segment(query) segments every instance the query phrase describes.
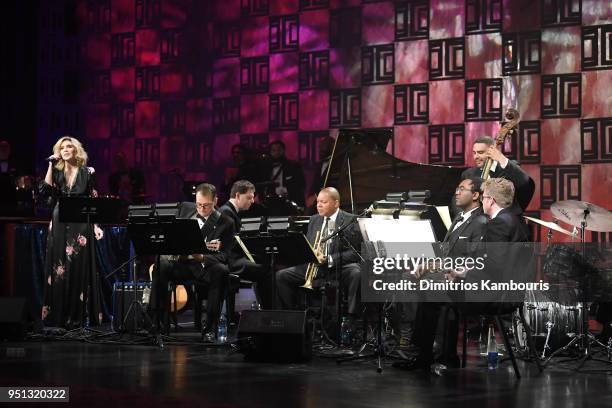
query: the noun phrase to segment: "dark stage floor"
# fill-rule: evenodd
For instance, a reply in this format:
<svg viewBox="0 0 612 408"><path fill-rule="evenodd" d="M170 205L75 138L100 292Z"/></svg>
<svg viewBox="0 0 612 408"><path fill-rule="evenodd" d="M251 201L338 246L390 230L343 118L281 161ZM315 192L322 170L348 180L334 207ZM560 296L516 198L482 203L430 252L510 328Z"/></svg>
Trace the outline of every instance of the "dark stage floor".
<svg viewBox="0 0 612 408"><path fill-rule="evenodd" d="M163 350L153 346L137 345L93 344L80 341L52 340L29 340L24 342L0 344L1 361L0 384L4 386L69 386L71 403L80 405L114 407L166 406L245 407L400 407L480 406L503 407L509 406L566 407L612 407L612 372L576 372L568 368L574 365L557 363L540 374L534 364L518 361L524 378L516 381L509 361L493 372L488 372L483 360L473 350L466 369L449 370L441 377L422 371L407 372L394 369L386 361L383 373L378 375L374 362L350 363L338 366L335 360L317 357L307 364L247 363L242 355L232 352L230 348L206 347L197 343L199 336L194 332L186 330L177 336L184 344L167 344ZM589 363L586 368L602 370L610 368L600 363Z"/></svg>

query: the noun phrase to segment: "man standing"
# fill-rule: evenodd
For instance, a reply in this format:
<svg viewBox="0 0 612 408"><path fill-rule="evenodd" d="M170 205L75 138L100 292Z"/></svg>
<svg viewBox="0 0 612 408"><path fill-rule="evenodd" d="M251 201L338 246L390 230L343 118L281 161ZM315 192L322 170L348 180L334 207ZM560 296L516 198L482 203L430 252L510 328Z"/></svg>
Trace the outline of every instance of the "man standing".
<svg viewBox="0 0 612 408"><path fill-rule="evenodd" d="M172 280L194 280L208 287L208 294L206 324L203 330L203 337L205 341L215 341L216 327L220 316L222 304L227 285L229 271L227 266L228 250L232 246L233 228L233 221L214 208L217 202L215 186L203 182L196 189L196 203L182 202L179 212L179 218L196 219L207 246L199 253L177 259L162 256L160 263L160 272L158 280L158 287L153 287L151 305L156 305L161 316L167 317L168 291L168 282Z"/></svg>
<svg viewBox="0 0 612 408"><path fill-rule="evenodd" d="M339 273L340 284L348 291L348 310L350 319L359 313L360 267L358 263L361 259L358 252L361 247L362 238L357 223L353 222L355 216L340 209L340 195L335 188L329 187L321 190L317 197L317 209L318 213L310 217L307 235L308 240L313 244L318 231L324 238L349 223L354 223L343 232L344 239L340 240L336 237L328 241L326 254L322 253L318 254L320 264L317 276L334 276L336 266L341 266ZM307 265L293 267L277 271L277 282L278 294L281 308L286 309L296 308L296 295L299 287L304 284ZM327 244L322 244L323 249Z"/></svg>
<svg viewBox="0 0 612 408"><path fill-rule="evenodd" d="M535 183L516 161L509 160L501 151L496 148L494 139L487 136L477 138L473 146L473 156L476 167L469 168L462 173L462 179L477 177L481 177L482 169L487 158L494 160L491 170L489 174L490 178L504 178L510 180L515 187L515 195L511 208L515 215L521 215L527 208L532 198L535 191Z"/></svg>
<svg viewBox="0 0 612 408"><path fill-rule="evenodd" d="M268 269L264 266L253 262L246 258L245 254L236 241L233 241L229 250L229 264L230 272L237 275L242 279L249 280L256 283L255 293L261 306L267 309L273 307L273 297L271 287L271 276ZM234 229L234 233L238 235L241 228L241 220L239 214L240 211L246 211L250 208L254 201L255 193L255 186L250 182L246 180L239 180L233 183L230 192L230 199L218 210L224 215L233 221Z"/></svg>

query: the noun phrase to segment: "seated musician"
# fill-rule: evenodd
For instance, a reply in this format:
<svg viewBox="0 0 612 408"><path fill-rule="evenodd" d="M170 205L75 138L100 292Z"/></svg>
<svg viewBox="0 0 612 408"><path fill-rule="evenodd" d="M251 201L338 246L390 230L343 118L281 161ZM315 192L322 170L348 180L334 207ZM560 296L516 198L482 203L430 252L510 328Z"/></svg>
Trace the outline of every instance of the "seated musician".
<svg viewBox="0 0 612 408"><path fill-rule="evenodd" d="M242 279L248 280L256 283L255 291L258 302L263 308L268 309L273 307L272 278L268 268L263 265L255 263L249 260L237 242L233 240L229 253L229 262L230 272L237 275ZM246 180L239 180L233 183L230 192L230 198L224 205L220 207L219 211L233 221L235 234L239 233L241 229L241 220L239 214L240 211L246 211L250 208L254 201L255 193L255 186L250 182Z"/></svg>
<svg viewBox="0 0 612 408"><path fill-rule="evenodd" d="M360 289L360 254L356 251L360 251L362 239L359 229L358 224L355 222L343 232L344 239L340 240L337 236L328 241L326 255L324 249L327 246L323 244L318 252L319 265L317 277L323 276L332 280L335 276L336 266L340 266L339 277L340 284L348 292L348 306L349 320L353 318L358 314ZM317 233L324 237L335 231L353 220L355 216L340 209L340 193L334 188L328 187L321 190L317 197L317 214L311 216L307 233L308 240L314 245ZM298 289L305 283L307 265L301 265L277 271L277 290L281 309L289 309L296 307Z"/></svg>
<svg viewBox="0 0 612 408"><path fill-rule="evenodd" d="M203 329L203 339L210 342L215 340L216 334L216 328L220 315L228 280L228 249L232 247L233 231L233 221L218 211L215 207L217 200L215 187L210 184L204 183L197 186L195 204L186 202L181 204L178 218L185 218L196 219L206 242L206 246L201 253L178 257L162 256L160 264L160 273L157 282L159 286L152 288L152 296L150 304L156 308L163 322L167 318L168 290L168 282L172 280L192 280L206 285L208 289L206 323ZM157 283L155 277L152 282Z"/></svg>
<svg viewBox="0 0 612 408"><path fill-rule="evenodd" d="M515 188L515 197L511 209L517 215L521 215L528 206L533 196L535 189L534 181L530 177L520 166L518 162L509 159L496 147L494 138L484 136L476 139L473 145L473 156L476 167L469 168L462 173L462 179L464 179L482 176L482 169L487 159L495 160L489 174L490 178L504 178L510 180L513 184Z"/></svg>
<svg viewBox="0 0 612 408"><path fill-rule="evenodd" d="M509 180L499 178L486 180L482 185L482 211L488 218L487 223L471 222L472 228L478 229L477 234L461 232L461 236L469 236L471 241L486 243L515 242L523 242L527 241L526 227L511 210L514 194L514 186ZM428 368L433 361L433 354L432 350L438 318L438 305L432 303L420 304L423 314L421 332L416 338L420 350L419 354L414 360L393 365L403 369ZM447 345L445 351L447 358L445 362L454 365L458 364L456 353L457 324L448 331ZM488 309L497 310L499 306L493 308L487 303L466 302L454 304L463 312L469 314L480 313L487 313ZM462 279L474 282L488 270L478 271L470 271L465 269L460 272L453 270L448 271L446 278L451 281ZM509 265L508 259L512 259L512 255L508 253L498 253L502 249L489 246L487 250L488 255L487 262L504 262ZM466 253L457 252L451 249L447 256L478 256L470 251ZM473 197L478 194L472 191ZM456 199L457 205L461 203ZM461 226L456 229L461 230Z"/></svg>
<svg viewBox="0 0 612 408"><path fill-rule="evenodd" d="M454 203L461 211L460 215L455 218L442 242L443 257L465 257L470 256L468 242L479 242L482 238L486 227L487 219L483 212L481 205L481 193L480 189L482 181L479 177L462 180L455 191ZM414 361L398 363L395 367L407 369L422 367L428 368L434 361L433 346L441 309L446 305L442 303L418 303L414 324L414 345L418 347L420 352L419 357ZM443 323L447 326L447 335L443 342L442 352L437 361L455 368L459 366L459 359L456 352L458 327L456 318ZM417 276L425 275L424 271L418 271Z"/></svg>

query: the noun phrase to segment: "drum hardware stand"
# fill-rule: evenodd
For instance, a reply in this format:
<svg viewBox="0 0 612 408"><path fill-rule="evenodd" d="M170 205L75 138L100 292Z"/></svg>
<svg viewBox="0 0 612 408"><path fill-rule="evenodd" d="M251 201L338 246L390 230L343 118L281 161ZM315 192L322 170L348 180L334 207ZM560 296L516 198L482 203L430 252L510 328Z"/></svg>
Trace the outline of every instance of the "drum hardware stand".
<svg viewBox="0 0 612 408"><path fill-rule="evenodd" d="M612 342L609 341L607 345L596 339L592 334L588 332L588 308L584 308L588 297L586 293L586 285L583 284L583 299L582 328L582 332L577 335L565 346L552 353L544 363L545 366L550 362L552 358L561 353L566 351L575 344L578 343L582 356L579 355L574 358L579 360L578 366L574 370L579 371L588 360L603 362L612 364L609 358L612 352L611 346ZM580 232L581 248L582 256L586 261L586 238L585 238L587 223L587 218L590 213L590 209L586 208L583 211L583 218L581 222ZM590 348L594 343L602 347L607 350L608 359L603 359L595 358ZM586 273L583 279L586 280Z"/></svg>
<svg viewBox="0 0 612 408"><path fill-rule="evenodd" d="M546 323L547 334L541 357L541 359L545 359L546 351L547 349L550 350L549 342L552 329L555 326L554 323L549 320Z"/></svg>

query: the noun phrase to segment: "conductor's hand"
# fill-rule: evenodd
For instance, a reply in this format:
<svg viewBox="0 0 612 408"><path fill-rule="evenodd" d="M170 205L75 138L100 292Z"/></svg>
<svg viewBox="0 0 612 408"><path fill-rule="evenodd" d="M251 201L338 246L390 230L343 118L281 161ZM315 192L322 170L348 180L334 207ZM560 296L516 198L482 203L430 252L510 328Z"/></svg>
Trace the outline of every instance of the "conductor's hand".
<svg viewBox="0 0 612 408"><path fill-rule="evenodd" d="M220 250L221 246L221 241L217 239L207 242L206 245L207 249L210 251L216 252Z"/></svg>

